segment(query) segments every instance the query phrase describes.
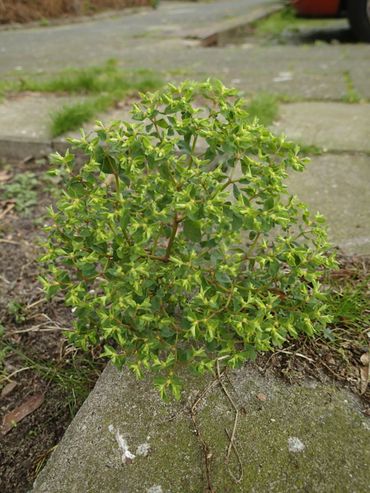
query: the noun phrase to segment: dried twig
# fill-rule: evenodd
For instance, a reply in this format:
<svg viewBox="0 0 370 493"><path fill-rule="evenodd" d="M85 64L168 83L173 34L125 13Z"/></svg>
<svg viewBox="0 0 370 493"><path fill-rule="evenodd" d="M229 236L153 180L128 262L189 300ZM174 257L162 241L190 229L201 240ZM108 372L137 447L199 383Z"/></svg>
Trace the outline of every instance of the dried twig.
<svg viewBox="0 0 370 493"><path fill-rule="evenodd" d="M212 454L208 445L204 439L201 432L196 419L196 415L195 410L200 401L200 398L197 398L195 402L190 409L190 415L192 422L194 426L194 430L197 437L200 442L203 454L205 469L205 473L207 485L207 493L216 493L212 485L210 461L212 457Z"/></svg>
<svg viewBox="0 0 370 493"><path fill-rule="evenodd" d="M11 378L15 376L15 375L24 371L26 371L32 369L32 367L25 367L18 369L13 372L9 375L3 375L3 379L11 381Z"/></svg>
<svg viewBox="0 0 370 493"><path fill-rule="evenodd" d="M19 245L19 242L17 242L12 240L2 239L4 238L0 239L0 243L10 244L15 245ZM1 214L0 216L0 220L2 218Z"/></svg>
<svg viewBox="0 0 370 493"><path fill-rule="evenodd" d="M237 425L239 415L239 411L238 408L231 397L227 389L221 379L221 375L219 365L219 360L217 360L216 365L218 381L223 391L227 397L233 408L234 408L235 414L233 429L231 436L231 439L228 447L227 456L227 460L228 460L230 456L231 450L233 447L233 442L234 442Z"/></svg>
<svg viewBox="0 0 370 493"><path fill-rule="evenodd" d="M0 219L2 219L15 207L15 203L8 203L5 208L1 214L0 215Z"/></svg>
<svg viewBox="0 0 370 493"><path fill-rule="evenodd" d="M240 474L238 478L234 475L230 468L228 468L228 471L231 477L236 483L240 483L242 481L244 473L243 469L243 465L237 448L235 445L235 439L234 441L226 428L225 429L226 435L227 435L229 439L235 454L236 455L240 471Z"/></svg>

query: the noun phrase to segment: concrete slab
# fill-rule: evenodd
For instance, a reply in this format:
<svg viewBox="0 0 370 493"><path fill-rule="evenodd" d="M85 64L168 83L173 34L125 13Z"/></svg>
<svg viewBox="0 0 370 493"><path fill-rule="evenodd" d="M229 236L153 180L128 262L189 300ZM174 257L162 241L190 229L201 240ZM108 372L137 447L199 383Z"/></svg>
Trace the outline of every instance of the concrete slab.
<svg viewBox="0 0 370 493"><path fill-rule="evenodd" d="M326 150L345 151L370 152L370 104L353 104L330 102L301 102L281 105L279 111L279 120L274 126L274 130L279 133L284 133L291 139L307 145L316 145Z"/></svg>
<svg viewBox="0 0 370 493"><path fill-rule="evenodd" d="M9 137L14 139L19 138L39 141L40 140L51 140L50 128L51 118L51 113L59 109L66 104L72 104L84 98L68 97L49 94L31 93L22 93L3 101L0 105L0 135L2 139Z"/></svg>
<svg viewBox="0 0 370 493"><path fill-rule="evenodd" d="M271 377L263 377L254 366L248 366L230 375L234 391L229 387L239 408L243 408L235 436L243 471L243 478L238 484L232 480L225 462L225 455L228 444L225 429L232 430L234 416L233 409L221 390L217 387L201 402L197 419L203 436L210 448L210 473L214 491L222 493L284 493L289 492L342 493L366 493L370 479L370 432L369 419L360 414L357 400L346 391L312 381L290 386ZM197 493L208 490L203 475L203 460L200 443L194 433L194 426L186 412L182 411L188 395L193 402L197 391L204 388L210 380L186 375L186 390L183 404L164 404L151 386L148 378L138 383L126 369L121 372L108 366L35 483L33 493ZM237 458L232 454L229 464L232 474L239 476ZM262 392L267 400L256 398ZM123 461L122 456L136 455Z"/></svg>
<svg viewBox="0 0 370 493"><path fill-rule="evenodd" d="M335 155L331 154L314 157L303 173L292 173L288 181L288 187L291 192L298 195L301 200L308 204L312 212L320 211L327 219L330 239L334 245L339 247L347 254L370 254L370 155L353 154Z"/></svg>
<svg viewBox="0 0 370 493"><path fill-rule="evenodd" d="M69 145L66 141L66 137L77 137L80 132L72 132L63 137L53 139L50 134L51 114L65 105L84 100L84 97L72 97L34 93L22 93L2 102L0 106L0 159L22 160L30 156L37 157L43 157L55 151L65 152ZM123 103L120 108L112 109L109 113L97 115L93 122L87 123L84 127L87 133L94 130L96 120L107 122L118 119L128 119L129 103Z"/></svg>

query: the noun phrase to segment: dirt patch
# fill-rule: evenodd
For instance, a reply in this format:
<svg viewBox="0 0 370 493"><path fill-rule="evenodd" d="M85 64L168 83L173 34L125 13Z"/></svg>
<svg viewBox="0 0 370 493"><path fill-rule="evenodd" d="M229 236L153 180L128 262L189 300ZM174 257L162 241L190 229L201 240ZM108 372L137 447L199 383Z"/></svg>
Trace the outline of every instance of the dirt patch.
<svg viewBox="0 0 370 493"><path fill-rule="evenodd" d="M41 226L45 220L45 208L50 202L50 183L45 176L46 163L18 165L6 171L0 169L0 179L13 183L15 177L26 176L31 177L26 183L18 182L18 186L25 186L23 191L13 187L14 197L19 197L19 201L12 199L0 200L0 212L1 218L0 235L0 387L1 396L0 413L3 418L34 396L43 395L43 401L41 405L18 423L6 434L0 434L0 461L1 465L0 488L1 493L23 493L29 490L37 474L64 433L71 420L98 378L104 362L98 362L88 355L81 355L69 346L62 329L71 327L71 312L63 305L62 300L50 303L45 300L37 279L39 272L38 257L40 253L39 243ZM30 191L31 183L38 183ZM3 189L0 193L2 199L5 193Z"/></svg>
<svg viewBox="0 0 370 493"><path fill-rule="evenodd" d="M44 19L55 18L67 15L87 15L107 9L118 9L137 6L147 6L151 4L151 0L58 0L0 0L0 24L13 23L21 23Z"/></svg>

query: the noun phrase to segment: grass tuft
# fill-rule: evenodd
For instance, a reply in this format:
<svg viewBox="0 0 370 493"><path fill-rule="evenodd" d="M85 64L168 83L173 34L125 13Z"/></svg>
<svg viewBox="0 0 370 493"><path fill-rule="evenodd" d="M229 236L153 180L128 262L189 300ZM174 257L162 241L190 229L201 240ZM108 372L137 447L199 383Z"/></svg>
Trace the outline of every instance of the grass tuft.
<svg viewBox="0 0 370 493"><path fill-rule="evenodd" d="M51 131L52 137L57 137L69 131L80 128L84 123L92 119L95 113L95 110L92 101L87 101L64 106L59 110L55 111L51 116Z"/></svg>
<svg viewBox="0 0 370 493"><path fill-rule="evenodd" d="M0 99L10 92L20 92L25 91L47 93L60 93L68 95L81 95L87 99L71 104L65 105L51 115L51 133L54 138L67 132L78 129L85 123L89 121L100 112L105 111L129 94L157 89L163 85L161 78L154 72L147 70L138 70L131 72L126 72L119 68L115 60L109 60L101 66L95 66L82 69L68 69L52 77L44 78L25 77L17 81L0 81Z"/></svg>
<svg viewBox="0 0 370 493"><path fill-rule="evenodd" d="M248 103L247 110L251 119L257 118L259 122L266 126L270 125L277 119L279 106L277 96L272 94L266 93L260 93L253 97Z"/></svg>
<svg viewBox="0 0 370 493"><path fill-rule="evenodd" d="M256 34L260 36L271 38L279 38L281 34L287 31L293 32L297 32L308 26L314 28L326 27L330 23L330 19L323 18L321 19L316 19L300 17L296 14L292 7L286 5L284 8L268 16L258 20L252 24Z"/></svg>
<svg viewBox="0 0 370 493"><path fill-rule="evenodd" d="M343 74L344 82L346 86L346 92L343 97L342 99L344 102L351 103L358 103L361 101L361 97L354 85L354 84L353 80L349 71L345 71Z"/></svg>

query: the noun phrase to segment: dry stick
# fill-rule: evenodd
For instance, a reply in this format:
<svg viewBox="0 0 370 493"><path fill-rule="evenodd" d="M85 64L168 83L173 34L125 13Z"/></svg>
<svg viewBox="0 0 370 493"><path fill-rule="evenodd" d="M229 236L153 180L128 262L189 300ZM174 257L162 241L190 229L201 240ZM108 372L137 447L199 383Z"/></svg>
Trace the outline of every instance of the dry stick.
<svg viewBox="0 0 370 493"><path fill-rule="evenodd" d="M204 388L202 392L201 390L196 397L194 402L190 408L190 414L194 427L196 435L201 444L204 458L206 478L207 484L207 489L208 493L216 493L212 485L211 479L210 460L212 456L208 445L203 438L195 418L195 412L197 407L202 399L214 386L218 384L220 380L223 376L224 372L218 377L218 378L214 380Z"/></svg>
<svg viewBox="0 0 370 493"><path fill-rule="evenodd" d="M237 479L231 471L228 465L228 471L231 477L238 483L242 480L243 476L243 467L238 452L236 452L235 437L238 422L239 412L238 408L233 400L224 384L220 378L221 376L219 364L219 359L216 363L217 374L218 380L221 387L235 411L235 416L233 429L230 437L228 432L226 428L225 431L229 438L229 444L227 452L226 461L227 462L229 461L231 450L234 450L239 463L240 469L240 475Z"/></svg>
<svg viewBox="0 0 370 493"><path fill-rule="evenodd" d="M243 467L240 455L234 441L232 441L232 437L229 433L227 429L225 428L226 435L227 435L230 441L231 444L232 442L232 447L237 458L240 470L240 474L239 478L236 478L232 472L230 468L228 468L228 471L233 480L237 483L241 482L243 478Z"/></svg>
<svg viewBox="0 0 370 493"><path fill-rule="evenodd" d="M12 203L8 205L7 205L4 210L0 215L0 219L2 219L16 206L14 205L16 204Z"/></svg>
<svg viewBox="0 0 370 493"><path fill-rule="evenodd" d="M17 374L21 372L26 371L32 369L32 367L24 367L17 370L16 370L9 375L4 375L3 378L7 380L11 381L11 378L15 376Z"/></svg>
<svg viewBox="0 0 370 493"><path fill-rule="evenodd" d="M294 352L285 350L277 350L275 354L279 353L283 353L284 354L297 356L307 360L310 362L314 362L315 361L311 358L303 354L298 352Z"/></svg>
<svg viewBox="0 0 370 493"><path fill-rule="evenodd" d="M195 414L191 409L190 413L195 432L196 435L201 444L202 448L205 466L206 479L207 483L207 493L216 493L212 485L211 479L210 460L212 456L208 445L203 438L195 418Z"/></svg>
<svg viewBox="0 0 370 493"><path fill-rule="evenodd" d="M41 303L46 302L47 302L47 299L46 298L42 298L26 306L27 309L29 309Z"/></svg>
<svg viewBox="0 0 370 493"><path fill-rule="evenodd" d="M17 242L10 240L4 239L0 239L0 243L3 243L15 245L19 245L19 242Z"/></svg>

